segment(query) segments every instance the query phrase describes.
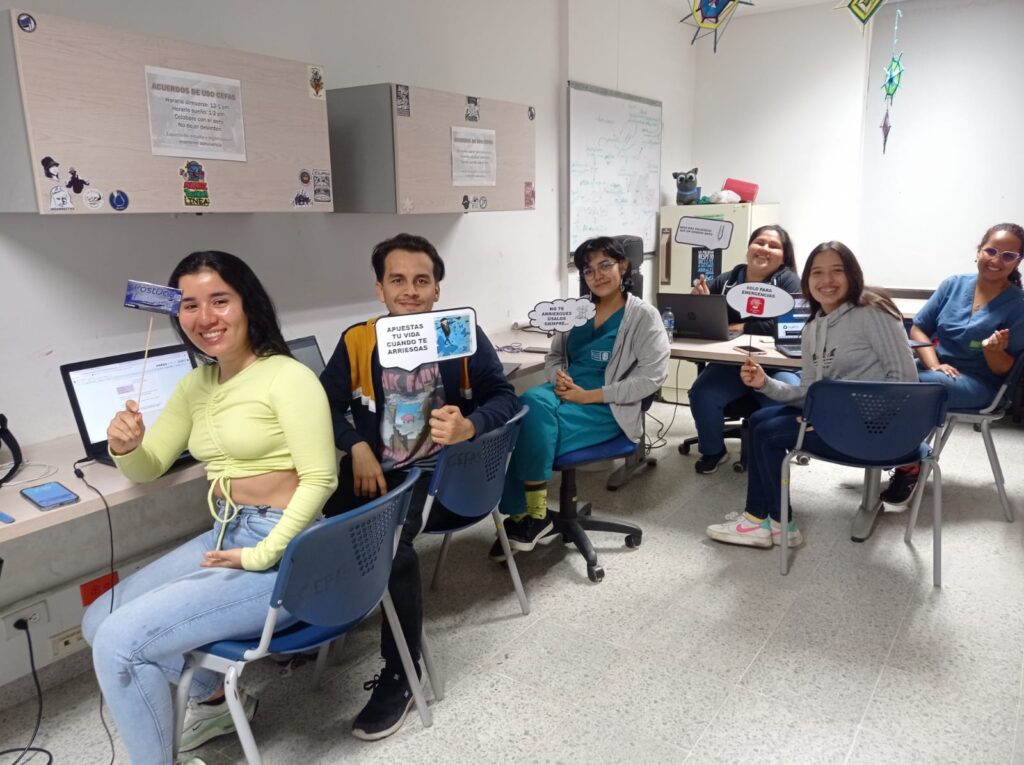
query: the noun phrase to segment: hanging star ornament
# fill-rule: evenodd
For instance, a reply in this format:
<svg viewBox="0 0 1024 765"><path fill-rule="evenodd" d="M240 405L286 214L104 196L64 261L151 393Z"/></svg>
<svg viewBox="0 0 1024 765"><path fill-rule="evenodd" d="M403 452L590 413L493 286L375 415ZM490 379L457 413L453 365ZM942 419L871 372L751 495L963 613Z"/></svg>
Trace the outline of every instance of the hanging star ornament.
<svg viewBox="0 0 1024 765"><path fill-rule="evenodd" d="M896 93L900 86L902 76L904 69L901 60L903 54L900 52L899 56L893 56L889 64L885 69L885 79L883 80L882 87L885 93L885 99L891 104Z"/></svg>
<svg viewBox="0 0 1024 765"><path fill-rule="evenodd" d="M752 0L689 0L691 12L679 21L695 27L695 31L691 41L692 46L698 39L713 33L714 38L713 49L717 53L717 46L720 34L724 34L724 30L736 9L740 5L754 6Z"/></svg>
<svg viewBox="0 0 1024 765"><path fill-rule="evenodd" d="M836 8L846 7L862 25L866 25L871 18L879 9L886 0L849 0L849 2L841 2Z"/></svg>
<svg viewBox="0 0 1024 765"><path fill-rule="evenodd" d="M880 126L883 134L883 155L886 150L888 137L892 126L890 120L888 107L887 106L883 121Z"/></svg>

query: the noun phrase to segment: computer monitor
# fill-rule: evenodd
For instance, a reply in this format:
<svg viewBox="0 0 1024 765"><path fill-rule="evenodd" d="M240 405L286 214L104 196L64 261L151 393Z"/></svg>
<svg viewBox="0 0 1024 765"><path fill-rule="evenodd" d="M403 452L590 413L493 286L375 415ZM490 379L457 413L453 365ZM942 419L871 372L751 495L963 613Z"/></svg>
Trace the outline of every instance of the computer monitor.
<svg viewBox="0 0 1024 765"><path fill-rule="evenodd" d="M116 412L124 409L126 400L138 400L145 424L152 425L163 410L169 397L180 380L195 368L194 360L183 344L149 350L142 393L140 402L138 388L142 374L144 352L140 351L61 365L61 374L87 457L108 463L106 430Z"/></svg>
<svg viewBox="0 0 1024 765"><path fill-rule="evenodd" d="M325 367L325 363L322 354L315 336L309 336L287 341L286 342L294 358L307 366L319 377Z"/></svg>

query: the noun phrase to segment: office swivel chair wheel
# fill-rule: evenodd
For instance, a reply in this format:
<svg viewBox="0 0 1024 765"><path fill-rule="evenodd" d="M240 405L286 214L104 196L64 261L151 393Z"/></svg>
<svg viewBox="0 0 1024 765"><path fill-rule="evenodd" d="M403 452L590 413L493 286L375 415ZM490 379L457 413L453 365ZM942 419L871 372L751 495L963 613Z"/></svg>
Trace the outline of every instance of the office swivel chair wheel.
<svg viewBox="0 0 1024 765"><path fill-rule="evenodd" d="M641 535L630 534L625 537L625 543L628 548L636 548L640 546L642 539Z"/></svg>
<svg viewBox="0 0 1024 765"><path fill-rule="evenodd" d="M733 463L732 469L733 467L734 472L739 473L746 473L746 466L742 462L736 461L738 462Z"/></svg>
<svg viewBox="0 0 1024 765"><path fill-rule="evenodd" d="M678 447L678 452L682 455L688 455L691 450L690 444L683 442Z"/></svg>
<svg viewBox="0 0 1024 765"><path fill-rule="evenodd" d="M605 571L602 566L588 566L588 578L593 582L599 582L603 580Z"/></svg>

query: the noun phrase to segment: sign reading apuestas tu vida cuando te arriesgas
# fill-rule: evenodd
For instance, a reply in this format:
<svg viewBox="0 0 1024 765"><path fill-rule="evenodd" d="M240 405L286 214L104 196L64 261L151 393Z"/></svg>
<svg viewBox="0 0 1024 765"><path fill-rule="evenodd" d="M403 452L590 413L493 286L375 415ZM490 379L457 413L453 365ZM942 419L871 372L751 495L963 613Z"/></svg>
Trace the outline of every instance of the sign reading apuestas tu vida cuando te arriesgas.
<svg viewBox="0 0 1024 765"><path fill-rule="evenodd" d="M376 342L382 368L398 368L411 371L424 364L469 356L476 352L476 317L474 309L466 307L380 318L375 322Z"/></svg>

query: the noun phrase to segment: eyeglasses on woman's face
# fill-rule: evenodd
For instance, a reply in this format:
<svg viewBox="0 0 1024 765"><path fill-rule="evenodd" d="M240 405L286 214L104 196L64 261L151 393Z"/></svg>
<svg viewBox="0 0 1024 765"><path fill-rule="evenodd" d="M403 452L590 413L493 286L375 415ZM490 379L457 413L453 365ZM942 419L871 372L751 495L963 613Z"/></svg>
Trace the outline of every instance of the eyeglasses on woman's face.
<svg viewBox="0 0 1024 765"><path fill-rule="evenodd" d="M599 262L594 267L588 266L581 271L584 279L589 280L599 273L602 275L607 275L617 266L616 261L609 259Z"/></svg>
<svg viewBox="0 0 1024 765"><path fill-rule="evenodd" d="M1006 263L1012 263L1021 258L1021 253L1010 251L999 251L993 247L980 248L979 252L990 258L999 258Z"/></svg>

